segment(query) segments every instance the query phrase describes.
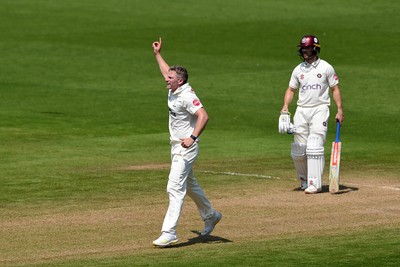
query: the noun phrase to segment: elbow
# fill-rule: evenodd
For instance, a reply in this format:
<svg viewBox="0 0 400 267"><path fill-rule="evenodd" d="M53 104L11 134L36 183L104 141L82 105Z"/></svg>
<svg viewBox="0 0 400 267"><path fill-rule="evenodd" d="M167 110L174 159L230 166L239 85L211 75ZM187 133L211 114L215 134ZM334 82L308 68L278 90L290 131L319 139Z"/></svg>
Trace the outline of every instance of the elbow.
<svg viewBox="0 0 400 267"><path fill-rule="evenodd" d="M204 125L206 125L208 123L209 119L208 115L206 114L203 119L204 121Z"/></svg>

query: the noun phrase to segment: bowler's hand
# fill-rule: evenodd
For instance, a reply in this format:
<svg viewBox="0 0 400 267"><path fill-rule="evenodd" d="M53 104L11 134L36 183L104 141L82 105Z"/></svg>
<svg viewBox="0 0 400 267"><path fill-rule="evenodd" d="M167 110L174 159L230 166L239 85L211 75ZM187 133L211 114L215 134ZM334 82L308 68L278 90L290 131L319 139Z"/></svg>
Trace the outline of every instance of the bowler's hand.
<svg viewBox="0 0 400 267"><path fill-rule="evenodd" d="M162 41L161 37L159 37L159 41L157 43L157 41L152 43L152 47L153 47L154 54L156 54L160 53L162 45Z"/></svg>
<svg viewBox="0 0 400 267"><path fill-rule="evenodd" d="M185 148L190 148L188 147L192 146L195 141L194 139L193 141L193 139L189 137L190 138L183 138L179 139L181 140L181 146Z"/></svg>

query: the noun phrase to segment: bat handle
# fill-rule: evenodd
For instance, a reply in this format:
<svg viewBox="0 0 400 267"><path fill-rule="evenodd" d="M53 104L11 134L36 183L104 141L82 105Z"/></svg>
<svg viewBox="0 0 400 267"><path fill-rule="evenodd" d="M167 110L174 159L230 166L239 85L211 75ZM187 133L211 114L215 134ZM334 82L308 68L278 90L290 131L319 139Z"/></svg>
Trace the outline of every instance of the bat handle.
<svg viewBox="0 0 400 267"><path fill-rule="evenodd" d="M341 126L339 121L336 121L336 137L335 142L340 142L340 128Z"/></svg>

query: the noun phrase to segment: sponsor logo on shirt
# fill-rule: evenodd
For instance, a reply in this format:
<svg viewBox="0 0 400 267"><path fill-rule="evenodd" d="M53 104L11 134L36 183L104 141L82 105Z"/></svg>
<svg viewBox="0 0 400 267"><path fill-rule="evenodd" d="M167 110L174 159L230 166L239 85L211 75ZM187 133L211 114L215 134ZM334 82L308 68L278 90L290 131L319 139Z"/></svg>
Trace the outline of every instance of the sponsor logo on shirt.
<svg viewBox="0 0 400 267"><path fill-rule="evenodd" d="M193 105L195 106L199 106L200 105L200 101L196 99L194 100L193 101Z"/></svg>
<svg viewBox="0 0 400 267"><path fill-rule="evenodd" d="M320 84L316 83L316 84L307 85L303 85L301 88L301 93L304 93L305 91L312 90L322 90L322 86Z"/></svg>

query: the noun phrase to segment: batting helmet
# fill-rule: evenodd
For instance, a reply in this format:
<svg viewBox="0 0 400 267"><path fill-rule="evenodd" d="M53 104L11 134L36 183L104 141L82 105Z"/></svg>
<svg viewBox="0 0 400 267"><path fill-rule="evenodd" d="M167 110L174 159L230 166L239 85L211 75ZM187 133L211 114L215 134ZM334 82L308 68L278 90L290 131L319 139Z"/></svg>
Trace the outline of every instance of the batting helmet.
<svg viewBox="0 0 400 267"><path fill-rule="evenodd" d="M319 40L316 36L312 35L306 35L302 37L300 42L298 46L299 48L299 50L298 51L300 56L302 56L302 52L301 49L304 48L309 47L313 47L313 54L317 55L318 54L320 53L321 47L319 41Z"/></svg>

